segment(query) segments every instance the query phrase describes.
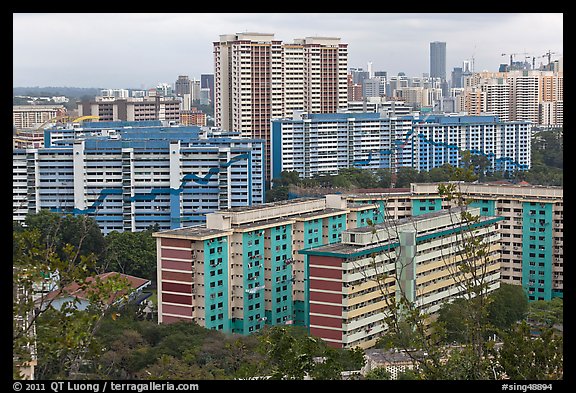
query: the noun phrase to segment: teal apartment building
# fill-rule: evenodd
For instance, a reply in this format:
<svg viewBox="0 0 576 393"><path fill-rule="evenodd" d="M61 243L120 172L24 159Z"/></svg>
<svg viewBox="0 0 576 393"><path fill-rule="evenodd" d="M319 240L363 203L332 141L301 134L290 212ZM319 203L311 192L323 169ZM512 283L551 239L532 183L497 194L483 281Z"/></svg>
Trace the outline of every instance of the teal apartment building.
<svg viewBox="0 0 576 393"><path fill-rule="evenodd" d="M266 325L290 324L311 327L320 324L309 319L317 314L313 308L324 302L325 283L335 280L336 267L321 271L329 276L318 276L318 265L311 266L309 256L323 247L337 247L346 241L346 234L388 222L416 221L434 214L440 214L454 207L440 196L436 183L417 184L406 189L356 194L335 194L322 197L301 198L249 207L238 207L207 214L205 224L156 232L158 277L158 323L170 323L178 321L193 321L204 327L231 333L248 334L259 331ZM494 266L498 266L498 281L522 286L531 301L563 297L563 188L490 183L459 183L459 190L472 201L470 207L483 219L497 219L497 224L492 230L499 236L494 249ZM357 336L354 340L369 346L371 341Z"/></svg>
<svg viewBox="0 0 576 393"><path fill-rule="evenodd" d="M504 218L498 229L501 234L501 281L509 284L522 285L530 301L541 300L549 300L555 297L563 297L563 188L557 187L536 186L527 184L489 183L459 183L458 190L471 200L470 206L480 208L480 216L498 216ZM359 203L381 203L381 210L387 219L396 219L439 211L452 206L438 194L438 183L412 183L410 189L403 192L385 192L346 196L348 201Z"/></svg>
<svg viewBox="0 0 576 393"><path fill-rule="evenodd" d="M232 333L249 334L258 331L266 325L290 324L309 326L309 286L306 258L297 251L340 242L342 231L381 222L378 204L348 202L338 195L328 195L323 198L308 198L264 204L259 206L222 210L206 215L206 224L157 232L158 294L159 324L180 321L193 321L204 327Z"/></svg>

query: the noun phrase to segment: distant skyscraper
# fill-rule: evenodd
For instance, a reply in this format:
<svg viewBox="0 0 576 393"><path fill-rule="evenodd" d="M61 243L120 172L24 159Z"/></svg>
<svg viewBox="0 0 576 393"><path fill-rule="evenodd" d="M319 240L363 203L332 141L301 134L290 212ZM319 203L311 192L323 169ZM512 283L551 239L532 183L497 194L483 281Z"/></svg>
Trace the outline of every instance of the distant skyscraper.
<svg viewBox="0 0 576 393"><path fill-rule="evenodd" d="M430 43L430 78L438 77L442 79L442 80L446 80L446 42L441 42L435 41Z"/></svg>
<svg viewBox="0 0 576 393"><path fill-rule="evenodd" d="M454 67L451 78L451 87L454 88L461 88L462 86L462 77L463 71L462 67Z"/></svg>
<svg viewBox="0 0 576 393"><path fill-rule="evenodd" d="M191 84L192 82L187 75L180 75L175 83L175 94L178 96L182 97L186 94L191 94L192 90L192 86Z"/></svg>
<svg viewBox="0 0 576 393"><path fill-rule="evenodd" d="M200 79L200 88L203 89L209 89L209 92L208 99L211 103L213 101L214 83L214 74L201 74Z"/></svg>

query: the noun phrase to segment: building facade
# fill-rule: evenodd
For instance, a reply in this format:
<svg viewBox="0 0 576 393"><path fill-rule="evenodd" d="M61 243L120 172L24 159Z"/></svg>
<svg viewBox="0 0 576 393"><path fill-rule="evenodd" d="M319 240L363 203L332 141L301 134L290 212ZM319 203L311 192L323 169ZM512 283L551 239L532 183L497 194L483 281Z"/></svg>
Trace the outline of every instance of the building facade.
<svg viewBox="0 0 576 393"><path fill-rule="evenodd" d="M445 81L446 79L446 42L435 41L430 43L430 77L435 78L440 78Z"/></svg>
<svg viewBox="0 0 576 393"><path fill-rule="evenodd" d="M320 37L309 37L302 39L295 39L293 43L285 43L275 39L273 34L257 33L239 33L220 36L220 41L214 43L214 59L215 65L214 90L215 125L225 130L236 130L246 136L267 140L267 160L269 164L270 140L270 120L290 116L294 110L304 110L314 113L330 113L347 107L347 44L340 43L340 38Z"/></svg>
<svg viewBox="0 0 576 393"><path fill-rule="evenodd" d="M266 325L291 324L303 326L309 326L308 268L298 251L320 245L339 242L341 233L347 228L368 225L370 219L378 222L377 205L371 204L346 203L337 195L272 203L250 208L235 208L207 214L206 225L156 232L153 236L157 237L158 285L158 307L159 323L169 323L177 321L194 321L205 327L234 333L247 334L258 331Z"/></svg>
<svg viewBox="0 0 576 393"><path fill-rule="evenodd" d="M66 108L62 105L13 105L13 126L18 130L31 130L36 128L47 122L51 119L61 116L66 115Z"/></svg>
<svg viewBox="0 0 576 393"><path fill-rule="evenodd" d="M522 285L530 301L539 300L550 300L554 297L563 297L563 188L523 185L471 184L462 183L459 188L465 196L473 200L472 205L481 208L481 215L488 216L495 215L506 219L500 223L502 253L500 262L502 281L509 284ZM437 190L437 184L418 184L411 184L411 190L413 207L412 214L416 215L426 211L438 211L443 204Z"/></svg>
<svg viewBox="0 0 576 393"><path fill-rule="evenodd" d="M329 195L316 198L302 198L250 207L228 209L208 214L204 225L155 232L157 244L159 324L191 320L205 327L233 333L250 334L268 325L291 324L308 327L311 334L322 338L336 347L372 347L385 330L383 319L388 309L387 301L401 294L425 311L434 314L445 301L464 296L464 289L453 274L461 256L462 235L461 210L438 195L438 184L412 184L411 189L373 193ZM471 202L467 212L480 218L473 228L488 244L488 259L478 264L478 269L486 269L485 281L490 291L499 288L500 282L522 285L531 301L563 296L563 265L562 190L552 187L493 184L461 183L459 189ZM383 272L390 275L383 281L379 281Z"/></svg>
<svg viewBox="0 0 576 393"><path fill-rule="evenodd" d="M180 112L181 100L158 95L151 97L143 97L119 99L114 97L97 97L92 101L84 101L78 102L78 108L79 116L98 116L100 121L147 121L151 120L170 121L178 122L180 119Z"/></svg>
<svg viewBox="0 0 576 393"><path fill-rule="evenodd" d="M191 95L192 93L192 82L188 76L186 75L179 75L177 80L175 82L174 94L182 97L186 94Z"/></svg>
<svg viewBox="0 0 576 393"><path fill-rule="evenodd" d="M563 188L557 187L485 183L460 183L457 188L467 198L471 198L471 206L480 208L480 215L504 217L498 228L500 233L501 253L500 261L502 282L515 285L522 285L530 301L539 300L549 300L555 297L563 297ZM398 192L365 193L361 195L347 194L348 202L365 203L381 203L382 220L399 219L447 209L451 206L438 193L438 183L413 183L410 190Z"/></svg>
<svg viewBox="0 0 576 393"><path fill-rule="evenodd" d="M207 115L203 112L195 107L191 107L191 110L184 110L180 111L180 124L184 125L188 125L207 126Z"/></svg>
<svg viewBox="0 0 576 393"><path fill-rule="evenodd" d="M469 115L492 114L497 116L503 121L530 121L535 125L551 127L561 127L563 123L563 71L516 70L505 72L488 72L472 73L467 76L463 77L464 87L461 97L459 110L467 111Z"/></svg>
<svg viewBox="0 0 576 393"><path fill-rule="evenodd" d="M385 318L390 312L390 300L402 297L426 313L433 314L445 303L453 299L468 296L464 282L469 280L472 285L485 284L488 293L500 287L499 257L500 253L498 223L502 217L482 217L477 223L470 225L463 222L460 207L362 228L350 229L343 233L341 242L301 251L305 256L309 267L310 329L311 335L320 337L330 345L340 348L372 347L386 330ZM483 239L487 246L485 259L475 261L472 268L479 278L472 281L470 273L464 273L457 267L470 256L463 252L464 247L462 233L471 229L475 230L475 237ZM468 208L471 214L479 214L479 208Z"/></svg>
<svg viewBox="0 0 576 393"><path fill-rule="evenodd" d="M243 138L237 134L205 129L195 126L166 126L159 122L92 122L79 127L55 127L45 131L45 147L37 149L13 149L13 220L23 222L27 213L38 213L41 209L74 214L86 214L94 218L105 235L111 231L140 231L157 224L161 230L204 222L206 214L221 209L263 203L265 199L264 190L263 141Z"/></svg>
<svg viewBox="0 0 576 393"><path fill-rule="evenodd" d="M272 132L271 173L273 178L278 177L282 171L298 171L302 179L324 174L336 174L343 168L355 167L371 169L390 168L394 170L403 167L424 171L447 164L459 167L461 160L460 151L467 150L473 154L486 156L492 170L501 171L526 170L530 168L531 160L530 140L531 136L531 122L503 122L494 116L426 115L422 117L417 115L388 117L383 113L354 113L316 114L296 113L291 119L272 120Z"/></svg>

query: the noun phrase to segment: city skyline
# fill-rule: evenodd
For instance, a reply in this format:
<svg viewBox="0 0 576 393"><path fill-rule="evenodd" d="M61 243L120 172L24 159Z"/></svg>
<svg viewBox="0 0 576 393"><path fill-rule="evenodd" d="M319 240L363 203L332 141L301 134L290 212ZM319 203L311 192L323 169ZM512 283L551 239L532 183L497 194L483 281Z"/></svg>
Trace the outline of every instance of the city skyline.
<svg viewBox="0 0 576 393"><path fill-rule="evenodd" d="M323 14L301 13L187 13L179 14L157 13L13 13L13 87L52 86L145 89L164 83L173 84L180 74L199 79L201 75L214 73L213 42L219 41L220 35L247 32L271 33L276 39L286 42L305 37L337 37L348 46L348 68L366 68L369 61L374 71L386 71L390 76L403 72L410 77L430 72L429 44L434 41L446 42L446 70L448 78L453 68L473 59L475 71L497 71L500 64L509 62L511 53L515 61L524 61L547 64L546 52L553 52L552 61L563 53L563 13L331 13ZM55 50L54 41L62 42L61 49Z"/></svg>

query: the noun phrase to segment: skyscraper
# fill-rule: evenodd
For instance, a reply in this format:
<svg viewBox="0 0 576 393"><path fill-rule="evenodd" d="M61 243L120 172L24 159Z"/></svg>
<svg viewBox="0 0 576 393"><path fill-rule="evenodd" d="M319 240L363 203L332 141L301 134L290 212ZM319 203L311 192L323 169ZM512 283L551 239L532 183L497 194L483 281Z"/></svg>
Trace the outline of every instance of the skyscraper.
<svg viewBox="0 0 576 393"><path fill-rule="evenodd" d="M183 97L185 93L186 94L191 94L192 92L192 82L187 75L180 75L176 81L175 84L175 94L178 96Z"/></svg>
<svg viewBox="0 0 576 393"><path fill-rule="evenodd" d="M334 113L347 107L347 44L341 44L339 38L327 37L308 37L285 44L275 39L273 34L257 33L239 33L220 36L220 42L214 42L214 58L215 62L214 91L215 125L226 130L240 131L242 135L266 140L266 155L267 169L270 162L270 120L275 118L290 117L294 110L304 110L311 113Z"/></svg>
<svg viewBox="0 0 576 393"><path fill-rule="evenodd" d="M212 74L201 74L200 79L200 88L203 89L209 89L208 99L212 104L213 100L214 94L213 95L214 89L214 75Z"/></svg>
<svg viewBox="0 0 576 393"><path fill-rule="evenodd" d="M446 79L446 43L444 42L435 41L430 43L430 77L434 78L435 77L441 78L444 82Z"/></svg>

